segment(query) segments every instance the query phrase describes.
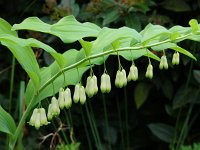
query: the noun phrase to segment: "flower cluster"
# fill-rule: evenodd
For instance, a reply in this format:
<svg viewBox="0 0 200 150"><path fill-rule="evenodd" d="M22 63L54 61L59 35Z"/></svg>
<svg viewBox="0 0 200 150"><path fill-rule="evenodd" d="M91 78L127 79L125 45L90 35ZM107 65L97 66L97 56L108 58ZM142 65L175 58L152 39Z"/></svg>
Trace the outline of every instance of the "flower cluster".
<svg viewBox="0 0 200 150"><path fill-rule="evenodd" d="M29 122L30 125L35 126L36 129L40 128L40 126L49 124L48 123L47 118L48 118L49 122L54 116L58 116L60 113L60 109L69 108L71 107L72 103L72 99L71 92L69 88L64 89L60 88L57 100L55 96L52 97L51 102L49 105L48 110L47 117L46 116L45 109L43 108L35 108ZM90 98L97 94L98 90L97 78L92 72L90 76L87 79L85 88L81 83L77 83L74 90L73 99L74 103L78 103L80 101L81 104L84 104L86 101L86 95ZM130 70L127 77L125 69L124 70L121 65L119 68L121 68L117 71L115 81L115 86L119 88L126 86L128 81L134 81L138 80L138 70L133 61L133 63L130 68ZM102 93L109 93L111 90L111 80L109 74L108 75L106 70L102 75L101 78L100 89ZM146 78L152 79L153 77L153 67L150 60L146 70L146 75L145 73ZM167 58L164 54L161 58L161 60L159 66L160 69L168 69L168 65ZM180 53L176 52L173 54L172 63L174 65L178 65L179 63L179 54Z"/></svg>
<svg viewBox="0 0 200 150"><path fill-rule="evenodd" d="M36 108L35 108L31 117L29 123L31 126L35 126L36 129L39 129L40 127L41 126L46 125L50 122L47 121L46 113L44 108L38 108L40 109Z"/></svg>

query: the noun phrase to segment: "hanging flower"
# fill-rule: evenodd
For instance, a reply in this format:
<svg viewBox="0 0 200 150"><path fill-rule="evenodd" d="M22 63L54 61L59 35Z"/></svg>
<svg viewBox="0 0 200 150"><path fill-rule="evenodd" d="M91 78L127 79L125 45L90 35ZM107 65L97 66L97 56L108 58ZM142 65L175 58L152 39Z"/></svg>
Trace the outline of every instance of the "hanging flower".
<svg viewBox="0 0 200 150"><path fill-rule="evenodd" d="M149 64L146 71L146 75L145 73L146 78L152 79L153 77L153 66L150 64Z"/></svg>
<svg viewBox="0 0 200 150"><path fill-rule="evenodd" d="M71 92L69 88L67 88L64 92L64 104L66 108L70 108L72 104Z"/></svg>
<svg viewBox="0 0 200 150"><path fill-rule="evenodd" d="M63 109L65 105L64 102L64 89L62 88L60 88L59 93L58 100L59 106L62 110Z"/></svg>

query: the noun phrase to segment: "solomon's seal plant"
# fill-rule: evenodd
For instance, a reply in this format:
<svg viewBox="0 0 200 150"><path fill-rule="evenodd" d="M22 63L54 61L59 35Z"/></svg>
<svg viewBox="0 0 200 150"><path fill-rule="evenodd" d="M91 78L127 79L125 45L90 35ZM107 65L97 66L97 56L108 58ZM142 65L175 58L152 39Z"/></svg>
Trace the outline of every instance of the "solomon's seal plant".
<svg viewBox="0 0 200 150"><path fill-rule="evenodd" d="M200 42L200 26L196 20L192 19L189 23L190 27L175 26L169 29L162 26L149 24L140 32L128 27L122 27L118 29L113 29L105 27L101 28L95 24L87 22L83 23L78 22L73 16L68 16L63 18L59 21L52 25L45 23L37 17L30 17L26 19L21 23L12 26L4 20L0 18L0 38L1 44L7 47L13 54L26 72L30 78L29 82L26 88L26 109L17 126L15 123L13 117L0 106L0 131L4 132L10 135L9 144L9 149L14 149L16 142L25 122L31 113L29 124L33 126L37 129L41 126L48 124L45 111L43 108L37 108L41 101L49 97L52 97L51 102L48 107L47 117L49 121L55 116L60 115L60 109L69 108L72 106L72 100L71 95L73 95L73 99L74 103L80 102L82 104L86 103L87 96L90 97L94 96L98 91L97 78L92 71L87 79L85 88L81 81L82 75L88 70L97 65L103 64L110 55L115 55L118 57L119 65L120 66L116 74L115 84L119 88L126 86L128 81L134 81L138 79L138 69L134 64L131 67L127 78L126 72L121 66L119 59L119 57L123 57L128 61L133 61L142 57L147 57L149 61L145 76L150 79L153 78L153 67L151 63L151 59L160 62L160 69L168 69L167 55L165 54L160 58L151 51L175 51L172 60L172 64L178 65L180 60L180 54L185 55L195 60L197 59L188 51L178 45L179 42L187 39ZM78 41L82 47L80 50L70 49L62 54L58 52L48 45L33 38L25 39L18 37L17 30L31 30L50 34L58 37L65 43L71 43ZM32 48L41 48L52 56L55 61L47 67L40 67L36 59ZM101 78L100 88L103 93L109 93L111 90L110 76L107 74L103 74ZM67 87L74 84L75 89L73 94L71 94L71 90ZM82 39L86 37L93 37L94 40L88 41ZM55 94L59 92L58 100L55 95Z"/></svg>

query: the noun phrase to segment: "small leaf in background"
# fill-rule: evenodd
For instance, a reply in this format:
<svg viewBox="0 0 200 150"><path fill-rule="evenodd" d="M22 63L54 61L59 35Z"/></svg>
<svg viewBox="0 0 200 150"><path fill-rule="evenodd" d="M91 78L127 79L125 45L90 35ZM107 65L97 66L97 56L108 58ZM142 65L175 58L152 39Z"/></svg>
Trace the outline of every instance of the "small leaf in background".
<svg viewBox="0 0 200 150"><path fill-rule="evenodd" d="M118 7L114 7L114 8L108 10L105 14L103 18L104 18L103 22L103 26L104 26L111 23L112 22L116 20L120 17L119 10L119 8Z"/></svg>
<svg viewBox="0 0 200 150"><path fill-rule="evenodd" d="M112 145L116 144L117 140L117 131L114 127L110 126L108 126L108 128L105 126L103 126L102 131L103 135L103 139L109 143L113 144Z"/></svg>
<svg viewBox="0 0 200 150"><path fill-rule="evenodd" d="M166 142L169 143L171 142L174 136L175 132L175 131L174 127L171 126L166 124L160 123L152 123L148 125L149 128L153 134L161 140Z"/></svg>
<svg viewBox="0 0 200 150"><path fill-rule="evenodd" d="M8 134L13 135L16 129L16 127L15 122L11 115L4 110L1 106L0 104L0 131Z"/></svg>
<svg viewBox="0 0 200 150"><path fill-rule="evenodd" d="M174 89L172 84L170 80L166 78L163 80L162 79L162 83L161 87L164 94L169 100L172 98L173 93Z"/></svg>
<svg viewBox="0 0 200 150"><path fill-rule="evenodd" d="M138 84L137 85L134 92L134 98L136 105L137 109L139 109L144 103L147 99L148 97L151 86L149 84L142 82Z"/></svg>
<svg viewBox="0 0 200 150"><path fill-rule="evenodd" d="M125 17L125 23L127 27L128 25L128 27L136 29L137 31L141 31L141 21L140 21L138 16L135 14L130 14L126 16Z"/></svg>
<svg viewBox="0 0 200 150"><path fill-rule="evenodd" d="M165 9L176 12L181 12L190 11L191 10L190 6L185 2L187 1L179 0L165 0L166 1L162 2L161 6L162 5Z"/></svg>
<svg viewBox="0 0 200 150"><path fill-rule="evenodd" d="M200 84L200 70L193 70L193 73L194 77L199 84Z"/></svg>

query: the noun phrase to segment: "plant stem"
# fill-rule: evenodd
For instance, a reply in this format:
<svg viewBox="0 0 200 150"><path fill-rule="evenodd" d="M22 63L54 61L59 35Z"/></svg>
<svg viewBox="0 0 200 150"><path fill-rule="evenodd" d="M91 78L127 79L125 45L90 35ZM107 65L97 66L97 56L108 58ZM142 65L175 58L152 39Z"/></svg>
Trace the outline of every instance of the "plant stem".
<svg viewBox="0 0 200 150"><path fill-rule="evenodd" d="M94 128L92 123L90 114L88 108L87 104L86 102L85 107L86 111L89 122L91 128L92 134L94 138L96 147L97 147L98 149L99 145L97 138L95 134Z"/></svg>
<svg viewBox="0 0 200 150"><path fill-rule="evenodd" d="M14 55L12 55L12 59L11 70L10 85L9 96L9 100L8 111L11 115L12 103L12 96L14 83L14 79L15 67L15 59ZM6 147L8 150L9 145L10 135L7 135L6 143Z"/></svg>
<svg viewBox="0 0 200 150"><path fill-rule="evenodd" d="M124 103L125 107L124 105L125 109L125 121L126 135L126 149L128 149L129 145L129 136L128 127L129 129L128 124L128 109L127 105L128 107L127 102L127 96L126 87L124 87Z"/></svg>
<svg viewBox="0 0 200 150"><path fill-rule="evenodd" d="M111 137L109 133L109 126L107 112L106 103L105 98L105 94L102 94L103 105L104 111L105 120L106 126L106 130L109 140L111 139ZM109 142L108 147L109 145L109 150L113 149L111 148L111 144L110 141Z"/></svg>
<svg viewBox="0 0 200 150"><path fill-rule="evenodd" d="M92 146L91 141L89 136L89 132L86 125L86 121L84 116L82 106L80 106L81 110L81 114L83 122L83 123L85 130L88 143L89 149L90 150L92 150Z"/></svg>
<svg viewBox="0 0 200 150"><path fill-rule="evenodd" d="M121 139L122 144L122 148L125 149L125 143L123 131L123 127L121 115L120 108L119 100L117 96L116 100L117 106L118 117L119 119L120 130L122 141Z"/></svg>
<svg viewBox="0 0 200 150"><path fill-rule="evenodd" d="M22 81L21 80L20 85L19 100L19 121L21 119L23 112L24 100L23 102L24 98L25 88L25 83L26 82ZM21 150L23 149L23 141L22 143L23 135L23 131L22 131L19 136L18 141L18 149Z"/></svg>

